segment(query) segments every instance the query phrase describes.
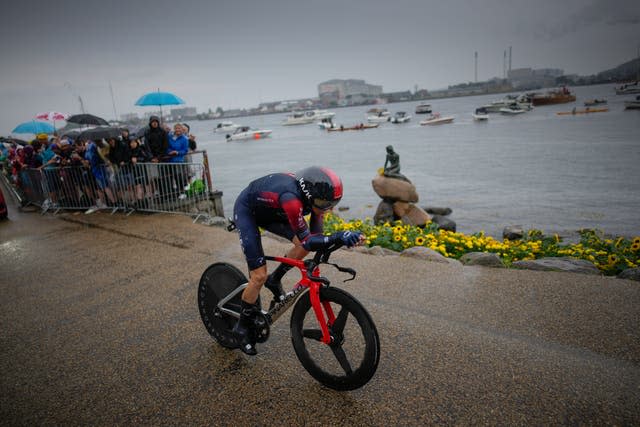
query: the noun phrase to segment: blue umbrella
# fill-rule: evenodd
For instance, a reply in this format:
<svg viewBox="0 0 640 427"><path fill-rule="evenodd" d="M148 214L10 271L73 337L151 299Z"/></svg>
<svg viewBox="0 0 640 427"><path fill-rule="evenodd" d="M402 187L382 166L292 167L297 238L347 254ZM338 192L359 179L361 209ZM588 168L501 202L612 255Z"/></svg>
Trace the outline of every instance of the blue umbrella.
<svg viewBox="0 0 640 427"><path fill-rule="evenodd" d="M186 103L182 99L175 95L171 93L167 92L161 92L159 91L148 93L142 96L136 101L135 105L140 106L160 106L160 110L161 118L162 120L162 105L177 105Z"/></svg>
<svg viewBox="0 0 640 427"><path fill-rule="evenodd" d="M23 134L38 134L40 133L51 134L55 132L54 126L48 123L36 121L30 121L22 123L13 129L12 133Z"/></svg>

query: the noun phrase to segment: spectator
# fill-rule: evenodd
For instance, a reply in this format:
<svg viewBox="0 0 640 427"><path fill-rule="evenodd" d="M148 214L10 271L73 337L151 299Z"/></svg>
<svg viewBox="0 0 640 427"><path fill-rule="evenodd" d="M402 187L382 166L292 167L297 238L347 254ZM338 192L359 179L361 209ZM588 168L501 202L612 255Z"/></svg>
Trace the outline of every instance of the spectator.
<svg viewBox="0 0 640 427"><path fill-rule="evenodd" d="M151 116L149 122L149 126L144 134L145 143L151 154L151 162L156 163L164 161L168 146L168 141L167 132L160 126L160 122L158 116Z"/></svg>
<svg viewBox="0 0 640 427"><path fill-rule="evenodd" d="M188 124L184 123L183 124L184 129L185 127L184 133L188 136L189 150L191 152L195 151L197 148L196 137L190 133L190 128Z"/></svg>
<svg viewBox="0 0 640 427"><path fill-rule="evenodd" d="M174 131L169 134L169 146L167 150L168 162L174 164L176 163L184 163L184 157L188 152L188 138L183 132L183 126L178 123L174 125ZM188 170L181 165L176 165L171 168L171 173L173 176L171 183L174 189L178 189L182 194L179 195L181 199L187 196L182 193L188 182Z"/></svg>
<svg viewBox="0 0 640 427"><path fill-rule="evenodd" d="M149 153L143 145L141 145L139 140L135 138L132 138L129 143L130 153L130 166L132 169L135 186L135 191L136 201L134 207L138 209L148 209L148 204L144 197L144 189L148 186L148 181L146 173L146 168L142 165L137 164L149 162L151 158Z"/></svg>
<svg viewBox="0 0 640 427"><path fill-rule="evenodd" d="M87 146L85 153L85 158L88 162L97 186L96 205L87 210L85 213L90 214L101 208L108 207L104 201L104 193L111 204L115 203L115 199L110 187L110 163L108 159L109 145L102 140L94 141L90 141Z"/></svg>

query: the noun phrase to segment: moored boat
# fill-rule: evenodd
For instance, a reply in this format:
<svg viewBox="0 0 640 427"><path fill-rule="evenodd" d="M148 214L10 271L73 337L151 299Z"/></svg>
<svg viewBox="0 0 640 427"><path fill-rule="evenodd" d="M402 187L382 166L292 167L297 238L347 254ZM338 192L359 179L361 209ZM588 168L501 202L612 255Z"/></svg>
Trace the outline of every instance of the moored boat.
<svg viewBox="0 0 640 427"><path fill-rule="evenodd" d="M420 125L436 125L452 123L454 119L455 118L451 116L447 116L443 117L438 113L433 113L426 119L420 122Z"/></svg>
<svg viewBox="0 0 640 427"><path fill-rule="evenodd" d="M272 132L271 130L253 129L247 126L240 126L236 131L231 134L226 134L226 141L233 141L254 139L256 140L264 138L269 137Z"/></svg>
<svg viewBox="0 0 640 427"><path fill-rule="evenodd" d="M562 87L561 89L549 91L543 94L536 93L531 97L532 105L537 106L549 105L573 102L576 100L576 96L570 92L568 88Z"/></svg>
<svg viewBox="0 0 640 427"><path fill-rule="evenodd" d="M489 115L485 107L481 107L476 109L474 113L472 115L475 121L486 121L489 119Z"/></svg>
<svg viewBox="0 0 640 427"><path fill-rule="evenodd" d="M410 121L411 117L410 115L403 111L397 111L391 119L391 122L396 124L405 123L409 121Z"/></svg>
<svg viewBox="0 0 640 427"><path fill-rule="evenodd" d="M622 85L618 88L614 89L617 95L636 94L640 93L640 85L638 81L635 82Z"/></svg>
<svg viewBox="0 0 640 427"><path fill-rule="evenodd" d="M285 120L281 123L285 126L292 125L300 125L312 123L320 120L333 117L335 113L324 110L310 110L305 112L300 111L294 112L285 118Z"/></svg>
<svg viewBox="0 0 640 427"><path fill-rule="evenodd" d="M420 104L416 106L415 111L416 114L430 114L432 113L432 109L430 104Z"/></svg>
<svg viewBox="0 0 640 427"><path fill-rule="evenodd" d="M602 105L607 104L607 100L605 99L591 99L593 100L588 100L584 102L584 106L587 107L598 105Z"/></svg>
<svg viewBox="0 0 640 427"><path fill-rule="evenodd" d="M214 128L214 132L217 133L231 133L235 131L236 129L240 127L240 126L230 121L225 121L218 123L218 125Z"/></svg>
<svg viewBox="0 0 640 427"><path fill-rule="evenodd" d="M370 123L381 123L386 122L391 120L390 112L386 109L370 109L368 112L367 121Z"/></svg>
<svg viewBox="0 0 640 427"><path fill-rule="evenodd" d="M525 110L520 107L517 103L513 103L509 105L500 109L500 113L506 115L517 115L521 114L525 112Z"/></svg>
<svg viewBox="0 0 640 427"><path fill-rule="evenodd" d="M640 96L637 96L635 100L627 101L624 102L625 106L625 109L640 109Z"/></svg>

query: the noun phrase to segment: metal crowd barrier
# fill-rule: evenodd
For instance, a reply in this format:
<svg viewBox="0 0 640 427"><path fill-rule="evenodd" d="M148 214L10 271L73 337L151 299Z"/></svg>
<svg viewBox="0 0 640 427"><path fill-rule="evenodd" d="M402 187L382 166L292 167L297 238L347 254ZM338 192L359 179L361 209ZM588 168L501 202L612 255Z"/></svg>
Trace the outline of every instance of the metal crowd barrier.
<svg viewBox="0 0 640 427"><path fill-rule="evenodd" d="M144 163L121 166L113 165L103 165L93 169L83 166L46 168L42 169L25 169L19 172L17 186L23 204L31 204L41 207L44 213L48 211L58 212L62 210L85 210L88 214L99 210L107 210L113 212L122 211L128 215L136 211L158 213L174 213L192 216L195 223L199 218L209 222L213 216L223 216L221 200L221 192L213 190L207 159L206 152L197 152L185 157L185 163ZM192 161L198 157L203 160L199 162Z"/></svg>

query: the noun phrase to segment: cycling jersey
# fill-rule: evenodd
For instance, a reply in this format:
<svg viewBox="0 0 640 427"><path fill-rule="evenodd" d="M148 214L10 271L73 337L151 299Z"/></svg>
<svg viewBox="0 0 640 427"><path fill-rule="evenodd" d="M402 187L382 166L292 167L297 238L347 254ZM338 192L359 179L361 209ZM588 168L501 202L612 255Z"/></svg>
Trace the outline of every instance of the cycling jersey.
<svg viewBox="0 0 640 427"><path fill-rule="evenodd" d="M279 173L269 175L252 181L242 192L238 197L234 206L234 221L240 233L240 242L250 270L266 265L261 242L258 226L290 240L295 236L299 239L303 247L308 250L313 236L321 235L323 228L323 215L318 215L303 201L307 200L302 194L294 176L290 174ZM303 217L311 212L310 228Z"/></svg>

